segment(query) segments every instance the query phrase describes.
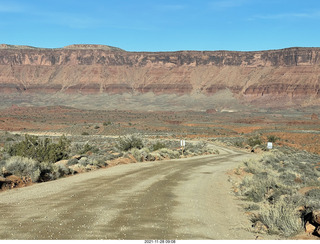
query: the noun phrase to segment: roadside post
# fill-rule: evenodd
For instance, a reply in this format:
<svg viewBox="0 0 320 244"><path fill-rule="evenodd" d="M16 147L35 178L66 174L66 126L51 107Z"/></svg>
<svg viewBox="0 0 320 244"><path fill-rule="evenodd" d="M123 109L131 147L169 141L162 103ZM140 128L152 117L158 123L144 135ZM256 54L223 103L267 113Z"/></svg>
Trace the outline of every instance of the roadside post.
<svg viewBox="0 0 320 244"><path fill-rule="evenodd" d="M185 145L185 140L181 140L180 143L182 151L182 156L183 154L183 153Z"/></svg>
<svg viewBox="0 0 320 244"><path fill-rule="evenodd" d="M267 148L270 149L274 148L273 147L273 143L272 142L268 142L267 144Z"/></svg>

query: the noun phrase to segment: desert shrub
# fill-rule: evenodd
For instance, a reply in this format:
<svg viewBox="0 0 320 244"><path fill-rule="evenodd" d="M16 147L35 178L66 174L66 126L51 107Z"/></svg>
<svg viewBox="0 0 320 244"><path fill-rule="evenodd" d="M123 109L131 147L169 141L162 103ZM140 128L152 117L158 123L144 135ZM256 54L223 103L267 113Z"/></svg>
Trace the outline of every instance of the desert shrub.
<svg viewBox="0 0 320 244"><path fill-rule="evenodd" d="M77 152L80 154L84 154L90 151L93 153L97 153L99 150L98 148L87 143Z"/></svg>
<svg viewBox="0 0 320 244"><path fill-rule="evenodd" d="M25 139L22 141L12 145L6 151L12 156L19 156L24 157L31 158L39 162L47 161L52 163L67 158L69 150L70 145L70 141L64 136L60 137L58 143L53 143L48 137L43 140L35 136L25 135Z"/></svg>
<svg viewBox="0 0 320 244"><path fill-rule="evenodd" d="M90 134L87 132L82 132L81 135L86 136Z"/></svg>
<svg viewBox="0 0 320 244"><path fill-rule="evenodd" d="M255 202L259 202L260 212L258 220L267 226L270 232L289 236L302 230L302 223L301 219L305 213L296 211L299 206L305 206L307 211L311 211L320 208L320 191L319 187L312 190L303 195L299 194L298 189L305 186L319 186L318 173L314 168L320 157L316 155L312 155L302 151L298 151L286 148L281 148L270 153L266 153L259 159L244 162L244 170L253 174L244 178L240 184L238 195L246 196L246 199Z"/></svg>
<svg viewBox="0 0 320 244"><path fill-rule="evenodd" d="M78 166L81 167L79 166L86 168L86 167L91 170L92 167L90 166L94 166L95 168L99 168L107 166L106 159L104 158L98 157L100 158L88 157L82 157L82 158L78 160Z"/></svg>
<svg viewBox="0 0 320 244"><path fill-rule="evenodd" d="M278 157L277 153L265 153L260 160L261 163L265 165L270 166L274 169L277 170L280 168L280 164L279 166L280 161Z"/></svg>
<svg viewBox="0 0 320 244"><path fill-rule="evenodd" d="M143 148L139 150L140 149L134 148L129 151L129 152L138 162L149 161L153 161L155 160L155 156L151 154L149 149L147 148Z"/></svg>
<svg viewBox="0 0 320 244"><path fill-rule="evenodd" d="M122 151L128 151L133 148L135 148L140 149L144 147L144 145L142 139L137 137L133 135L125 137L123 137L118 139L118 141L117 148Z"/></svg>
<svg viewBox="0 0 320 244"><path fill-rule="evenodd" d="M77 161L79 161L79 163L77 164L84 166L88 166L86 165L90 164L90 162L87 157L83 157Z"/></svg>
<svg viewBox="0 0 320 244"><path fill-rule="evenodd" d="M259 214L259 220L268 227L268 231L271 233L282 234L280 235L289 236L295 234L303 230L303 224L301 220L299 212L296 210L296 206L286 199L281 199L275 203L266 207L262 208Z"/></svg>
<svg viewBox="0 0 320 244"><path fill-rule="evenodd" d="M195 154L194 150L190 149L192 150L183 150L183 155L187 156L190 155L195 155Z"/></svg>
<svg viewBox="0 0 320 244"><path fill-rule="evenodd" d="M6 140L6 142L10 142L15 140L14 139L10 137L7 137Z"/></svg>
<svg viewBox="0 0 320 244"><path fill-rule="evenodd" d="M279 175L279 179L285 184L292 184L294 183L296 178L297 178L297 175L291 172L285 172L287 171L283 172Z"/></svg>
<svg viewBox="0 0 320 244"><path fill-rule="evenodd" d="M112 124L111 121L107 121L109 122L103 122L103 126L107 126Z"/></svg>
<svg viewBox="0 0 320 244"><path fill-rule="evenodd" d="M267 184L267 182L265 181L260 181L260 179L257 181L251 177L245 177L240 186L240 187L242 190L241 194L247 197L247 199L256 202L260 202L264 200L265 196L265 195L268 191L268 186L271 183ZM245 186L245 190L244 188Z"/></svg>
<svg viewBox="0 0 320 244"><path fill-rule="evenodd" d="M268 143L269 142L275 143L277 140L281 139L280 138L273 135L271 135L267 136Z"/></svg>
<svg viewBox="0 0 320 244"><path fill-rule="evenodd" d="M121 153L115 155L113 154L106 154L105 157L106 160L112 160L123 156L125 154L121 152Z"/></svg>
<svg viewBox="0 0 320 244"><path fill-rule="evenodd" d="M249 146L253 147L257 145L261 145L262 143L262 141L260 137L259 136L256 136L248 138L247 143Z"/></svg>
<svg viewBox="0 0 320 244"><path fill-rule="evenodd" d="M261 207L257 204L250 204L245 208L248 212L249 211L259 210L260 208Z"/></svg>
<svg viewBox="0 0 320 244"><path fill-rule="evenodd" d="M253 159L249 159L249 160L243 162L244 166L245 166L244 170L249 173L256 174L254 173L259 173L263 171L263 169L262 165L257 162L257 161Z"/></svg>
<svg viewBox="0 0 320 244"><path fill-rule="evenodd" d="M30 177L33 182L37 182L39 180L40 174L40 167L39 163L35 160L18 156L13 156L6 161L5 167L7 171L13 174L22 177L20 176L25 176Z"/></svg>
<svg viewBox="0 0 320 244"><path fill-rule="evenodd" d="M151 150L154 151L156 151L162 148L165 148L167 146L165 144L158 141L159 142L157 142L151 146Z"/></svg>
<svg viewBox="0 0 320 244"><path fill-rule="evenodd" d="M57 163L59 164L54 164L52 168L53 169L52 174L53 174L55 179L62 177L66 175L69 175L71 172L69 168L66 165L62 164Z"/></svg>
<svg viewBox="0 0 320 244"><path fill-rule="evenodd" d="M242 141L235 141L233 145L237 147L243 148L244 146L244 142Z"/></svg>
<svg viewBox="0 0 320 244"><path fill-rule="evenodd" d="M163 158L174 159L178 158L180 157L180 153L177 151L172 150L165 148L161 148L163 149L158 150L159 155Z"/></svg>
<svg viewBox="0 0 320 244"><path fill-rule="evenodd" d="M93 165L99 168L102 167L104 167L108 165L106 162L106 160L102 159L95 159L90 163Z"/></svg>
<svg viewBox="0 0 320 244"><path fill-rule="evenodd" d="M207 143L205 142L199 142L197 143L187 143L184 149L187 151L189 151L190 155L192 153L197 154L201 154L202 151L207 148Z"/></svg>
<svg viewBox="0 0 320 244"><path fill-rule="evenodd" d="M39 164L40 174L38 182L44 182L48 181L55 180L66 175L73 174L73 170L72 170L62 163L54 164L47 162L42 162Z"/></svg>
<svg viewBox="0 0 320 244"><path fill-rule="evenodd" d="M319 202L320 196L320 189L318 188L314 188L316 189L312 189L305 194L306 202L306 204L305 204L311 211L316 209L320 209L320 200Z"/></svg>
<svg viewBox="0 0 320 244"><path fill-rule="evenodd" d="M5 168L6 162L5 160L4 160L0 160L0 171L4 166Z"/></svg>
<svg viewBox="0 0 320 244"><path fill-rule="evenodd" d="M39 181L42 182L48 181L56 179L54 175L53 173L52 175L53 169L53 164L48 162L41 162L40 165L40 174Z"/></svg>
<svg viewBox="0 0 320 244"><path fill-rule="evenodd" d="M78 159L74 158L70 159L69 159L67 163L68 166L71 166L79 163Z"/></svg>
<svg viewBox="0 0 320 244"><path fill-rule="evenodd" d="M291 194L293 191L291 187L283 184L276 176L270 175L266 172L261 172L261 173L250 176L245 177L240 185L241 190L243 195L247 197L247 199L256 202L260 202L266 200L273 202L279 200L282 195Z"/></svg>
<svg viewBox="0 0 320 244"><path fill-rule="evenodd" d="M320 189L318 188L314 188L316 189L312 189L305 194L306 197L309 198L318 199L319 201L320 197Z"/></svg>
<svg viewBox="0 0 320 244"><path fill-rule="evenodd" d="M130 154L139 162L143 161L142 160L142 157L140 152L139 149L135 148L133 148L130 150Z"/></svg>

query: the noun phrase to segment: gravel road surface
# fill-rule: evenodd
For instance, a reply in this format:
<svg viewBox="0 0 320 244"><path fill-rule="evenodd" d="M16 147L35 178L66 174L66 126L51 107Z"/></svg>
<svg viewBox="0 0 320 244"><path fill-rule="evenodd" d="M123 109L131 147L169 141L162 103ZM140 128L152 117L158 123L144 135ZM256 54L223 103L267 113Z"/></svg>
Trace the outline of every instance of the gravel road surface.
<svg viewBox="0 0 320 244"><path fill-rule="evenodd" d="M212 239L235 239L240 240L256 238L256 234L249 232L250 223L240 205L242 203L231 194L231 185L226 174L227 170L234 168L243 160L252 155L219 147L220 154L175 160L121 165L114 167L77 175L59 180L38 184L28 187L10 190L0 194L0 239L114 239L143 240L147 239L168 240L176 239L180 240L199 239L203 240Z"/></svg>

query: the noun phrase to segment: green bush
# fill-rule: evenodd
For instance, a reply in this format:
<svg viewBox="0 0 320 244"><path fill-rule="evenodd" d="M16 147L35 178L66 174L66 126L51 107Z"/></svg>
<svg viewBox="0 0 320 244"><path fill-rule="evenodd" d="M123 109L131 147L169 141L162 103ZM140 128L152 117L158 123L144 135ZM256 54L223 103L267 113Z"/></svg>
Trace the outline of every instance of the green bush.
<svg viewBox="0 0 320 244"><path fill-rule="evenodd" d="M70 141L64 136L60 137L58 143L54 143L48 138L43 139L43 140L36 136L25 135L25 139L22 141L14 144L10 146L7 150L10 156L19 156L33 159L39 162L47 161L53 163L63 159L67 159L70 145Z"/></svg>
<svg viewBox="0 0 320 244"><path fill-rule="evenodd" d="M122 151L128 151L133 148L141 149L145 146L144 145L141 138L139 138L133 135L125 137L121 138L118 139L118 141L117 148Z"/></svg>

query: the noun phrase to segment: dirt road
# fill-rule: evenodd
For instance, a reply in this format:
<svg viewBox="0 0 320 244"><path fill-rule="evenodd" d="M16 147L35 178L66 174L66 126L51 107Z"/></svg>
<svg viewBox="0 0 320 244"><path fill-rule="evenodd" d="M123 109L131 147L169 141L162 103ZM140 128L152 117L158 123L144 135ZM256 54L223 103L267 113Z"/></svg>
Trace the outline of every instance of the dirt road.
<svg viewBox="0 0 320 244"><path fill-rule="evenodd" d="M240 206L240 202L230 193L231 185L225 172L237 166L242 160L251 155L226 149L219 148L221 154L176 160L122 165L115 167L77 175L55 181L38 184L24 188L11 190L0 194L0 239L148 239L254 239L257 235L246 230L250 224Z"/></svg>

